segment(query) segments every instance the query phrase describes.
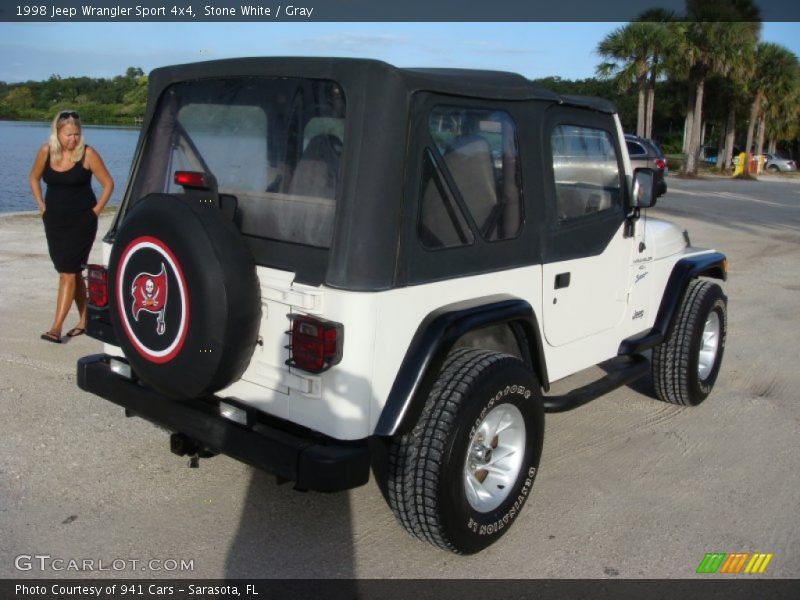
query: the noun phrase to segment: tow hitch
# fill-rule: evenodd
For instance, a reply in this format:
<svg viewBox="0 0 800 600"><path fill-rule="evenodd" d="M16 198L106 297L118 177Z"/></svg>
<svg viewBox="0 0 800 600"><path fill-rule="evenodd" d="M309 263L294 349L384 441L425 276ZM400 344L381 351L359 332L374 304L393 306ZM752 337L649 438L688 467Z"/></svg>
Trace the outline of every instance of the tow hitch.
<svg viewBox="0 0 800 600"><path fill-rule="evenodd" d="M203 446L196 441L181 433L174 433L170 435L170 448L171 452L179 456L189 456L189 468L199 468L199 458L210 458L216 456L218 452L213 451Z"/></svg>

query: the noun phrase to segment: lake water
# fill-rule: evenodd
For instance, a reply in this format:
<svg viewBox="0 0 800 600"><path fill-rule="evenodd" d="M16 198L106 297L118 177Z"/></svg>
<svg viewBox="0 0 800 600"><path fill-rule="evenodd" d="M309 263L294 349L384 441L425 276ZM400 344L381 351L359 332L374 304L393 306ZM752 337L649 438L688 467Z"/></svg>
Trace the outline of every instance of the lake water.
<svg viewBox="0 0 800 600"><path fill-rule="evenodd" d="M0 121L0 212L35 211L36 207L28 183L28 175L38 148L47 141L49 134L49 123ZM115 189L110 204L118 204L124 192L126 182L139 134L139 128L92 126L84 125L83 129L86 142L99 152L115 182ZM92 179L96 194L100 194L100 186ZM46 187L43 183L43 192Z"/></svg>

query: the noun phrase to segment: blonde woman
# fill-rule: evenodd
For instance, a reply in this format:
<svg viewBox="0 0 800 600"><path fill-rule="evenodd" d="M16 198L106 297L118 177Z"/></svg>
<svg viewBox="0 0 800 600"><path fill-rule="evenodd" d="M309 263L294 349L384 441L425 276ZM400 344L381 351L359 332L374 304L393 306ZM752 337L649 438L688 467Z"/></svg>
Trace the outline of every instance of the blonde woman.
<svg viewBox="0 0 800 600"><path fill-rule="evenodd" d="M65 335L74 337L85 333L87 295L81 272L88 259L96 234L98 216L112 194L114 183L99 154L84 142L79 114L74 111L61 111L52 121L49 142L43 145L38 152L29 176L31 190L43 220L50 257L59 276L59 283L54 321L48 331L41 335L42 340L61 344L63 324L74 300L79 313L79 322ZM96 197L90 184L93 174L102 187L100 198ZM47 184L46 195L42 196L41 179Z"/></svg>

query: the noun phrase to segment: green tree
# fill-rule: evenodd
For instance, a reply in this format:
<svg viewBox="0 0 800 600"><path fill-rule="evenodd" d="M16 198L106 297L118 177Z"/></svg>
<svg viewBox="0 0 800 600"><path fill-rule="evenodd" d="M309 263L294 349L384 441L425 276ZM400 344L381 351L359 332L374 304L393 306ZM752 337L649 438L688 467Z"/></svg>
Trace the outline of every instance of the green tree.
<svg viewBox="0 0 800 600"><path fill-rule="evenodd" d="M769 139L768 152L773 153L777 152L779 142L789 142L797 138L800 128L800 66L794 80L793 90L769 103L767 109L766 132Z"/></svg>
<svg viewBox="0 0 800 600"><path fill-rule="evenodd" d="M655 97L656 83L666 72L665 56L671 53L678 42L672 36L672 29L666 25L676 21L676 16L674 12L659 8L654 8L646 11L639 16L638 21L652 24L647 41L649 48L649 71L647 85L645 116L644 137L654 138L653 125L655 106Z"/></svg>
<svg viewBox="0 0 800 600"><path fill-rule="evenodd" d="M732 58L741 53L743 48L756 43L760 29L758 25L759 12L752 0L686 0L685 21L669 24L676 44L668 59L668 70L671 77L686 82L688 90L683 151L685 155L684 173L696 175L702 134L704 93L707 80L713 76L727 77L732 68Z"/></svg>
<svg viewBox="0 0 800 600"><path fill-rule="evenodd" d="M136 78L134 87L124 95L123 100L125 107L122 111L133 117L140 117L144 114L146 103L148 87L148 79L146 75L141 75Z"/></svg>
<svg viewBox="0 0 800 600"><path fill-rule="evenodd" d="M689 15L697 20L673 24L673 29L676 40L680 40L675 52L671 58L671 68L673 75L687 81L689 89L687 109L687 141L685 145L686 158L683 172L694 176L697 172L703 117L703 105L705 85L709 77L716 75L726 77L731 70L731 57L739 53L744 46L755 42L757 32L750 22L718 22L702 20L709 17L702 11L717 3L710 2Z"/></svg>
<svg viewBox="0 0 800 600"><path fill-rule="evenodd" d="M132 80L137 80L145 74L142 69L138 67L128 67L125 74L125 78Z"/></svg>
<svg viewBox="0 0 800 600"><path fill-rule="evenodd" d="M22 85L13 89L6 94L5 101L11 108L17 110L30 108L33 103L33 94L30 87L26 85Z"/></svg>
<svg viewBox="0 0 800 600"><path fill-rule="evenodd" d="M645 136L645 111L647 77L649 72L650 42L652 23L630 23L622 27L616 29L606 36L599 44L597 48L597 53L609 60L598 65L597 72L601 78L609 79L613 78L619 90L623 92L635 85L638 95L636 130L638 136Z"/></svg>
<svg viewBox="0 0 800 600"><path fill-rule="evenodd" d="M760 22L750 22L739 26L738 33L740 37L737 43L732 45L724 78L721 83L718 104L724 108L725 119L720 128L722 142L718 151L718 160L717 167L722 171L727 170L732 161L736 129L736 115L746 101L746 90L755 70L756 43L760 32Z"/></svg>

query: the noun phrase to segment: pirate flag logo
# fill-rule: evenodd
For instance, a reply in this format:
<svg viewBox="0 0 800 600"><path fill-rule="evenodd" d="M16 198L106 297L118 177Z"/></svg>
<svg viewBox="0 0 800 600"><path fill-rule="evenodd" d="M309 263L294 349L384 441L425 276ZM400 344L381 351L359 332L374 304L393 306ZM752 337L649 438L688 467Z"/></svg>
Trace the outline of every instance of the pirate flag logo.
<svg viewBox="0 0 800 600"><path fill-rule="evenodd" d="M157 315L156 333L163 335L165 331L165 315L167 299L167 279L165 265L161 262L161 271L157 275L144 272L135 276L131 288L133 298L132 311L133 318L138 322L139 312L144 311Z"/></svg>

